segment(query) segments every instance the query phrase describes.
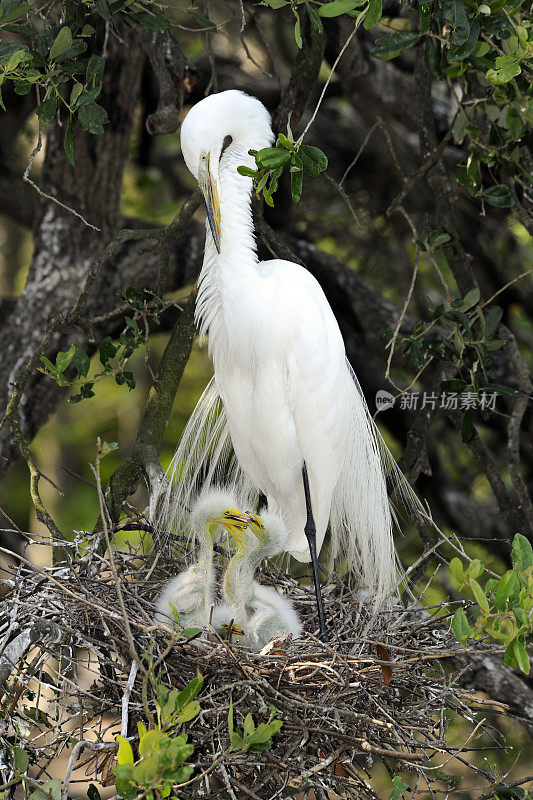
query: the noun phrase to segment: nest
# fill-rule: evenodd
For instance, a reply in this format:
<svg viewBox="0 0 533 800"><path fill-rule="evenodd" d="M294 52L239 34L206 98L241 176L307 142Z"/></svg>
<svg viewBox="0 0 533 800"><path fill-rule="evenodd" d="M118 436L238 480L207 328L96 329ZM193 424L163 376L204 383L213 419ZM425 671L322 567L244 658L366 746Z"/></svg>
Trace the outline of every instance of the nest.
<svg viewBox="0 0 533 800"><path fill-rule="evenodd" d="M77 739L78 743L70 755L66 780L90 780L113 785L117 731L135 738L137 720L146 720L146 709L153 711L153 691L142 666L150 663L160 684L181 689L200 672L204 677L199 716L182 726L195 749L190 761L196 768L188 785L179 788L179 797L208 796L265 798L290 797L306 789L355 798L377 798L369 780L375 761L382 760L389 772L414 771L423 777L425 791L439 765L454 757L458 751L446 742L446 711L466 718L470 731L480 732L473 710L480 700L458 686L459 671L450 666L464 651L451 639L442 620L428 609L398 607L373 616L341 577L333 573L324 589L324 604L332 641L324 645L314 635L318 627L313 591L272 564L261 573L261 581L289 594L302 618L306 632L301 639L262 655L241 645L223 640L212 630L192 640L173 636L166 626L153 626L154 601L165 579L180 568L180 559L164 564L143 553L143 543L125 553L116 551L111 561L94 545L89 553L79 551L80 540L73 543L67 564L41 571L23 560L15 569L2 605L10 611L0 626L0 640L10 641L11 673L3 702L26 739L25 747L43 767ZM231 699L235 725L241 727L248 713L257 724L268 720L272 707L283 725L265 752L229 752L228 713ZM459 750L468 759L469 739Z"/></svg>

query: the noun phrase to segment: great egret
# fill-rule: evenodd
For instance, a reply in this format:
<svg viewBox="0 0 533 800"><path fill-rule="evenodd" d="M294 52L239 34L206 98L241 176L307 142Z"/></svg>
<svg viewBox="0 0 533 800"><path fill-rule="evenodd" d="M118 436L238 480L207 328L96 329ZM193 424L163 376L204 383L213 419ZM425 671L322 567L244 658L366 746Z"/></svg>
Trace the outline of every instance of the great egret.
<svg viewBox="0 0 533 800"><path fill-rule="evenodd" d="M254 579L256 571L262 561L285 551L288 531L281 517L270 512L264 512L261 517L248 513L249 521L248 529L242 526L234 526L229 532L238 544L237 552L231 560L226 571L223 586L224 603L213 610L212 623L215 628L230 624L232 620L244 634L244 641L256 649L260 649L272 639L278 636L292 635L293 639L298 638L302 630L302 624L290 600L272 588L264 586Z"/></svg>
<svg viewBox="0 0 533 800"><path fill-rule="evenodd" d="M205 251L195 315L202 339L209 332L209 350L214 364L214 378L193 411L169 471L170 482L151 498L156 524L165 529L181 528L184 508L201 483L211 484L222 478L252 503L259 493L266 496L269 508L282 514L288 525L288 551L298 560L312 563L322 639L327 639L317 561L329 522L333 557L345 556L348 568L356 570L377 606L392 592L396 581L396 557L393 539L393 518L386 488L387 474L411 502L417 502L380 437L346 356L341 332L320 285L304 267L281 259L258 261L251 209L252 179L236 172L239 165L256 167L249 150L267 148L273 140L269 114L260 101L239 91L229 90L204 98L190 110L181 127L181 149L188 168L197 179L205 199L207 214Z"/></svg>
<svg viewBox="0 0 533 800"><path fill-rule="evenodd" d="M187 569L169 581L157 599L155 620L168 624L173 622L172 607L177 611L181 628L202 627L208 624L215 597L214 587L215 581L215 573L213 564L214 542L219 537L222 525L233 537L237 530L248 524L249 520L234 509L235 502L232 496L223 491L213 490L204 493L196 502L191 510L188 525L199 546L199 559Z"/></svg>

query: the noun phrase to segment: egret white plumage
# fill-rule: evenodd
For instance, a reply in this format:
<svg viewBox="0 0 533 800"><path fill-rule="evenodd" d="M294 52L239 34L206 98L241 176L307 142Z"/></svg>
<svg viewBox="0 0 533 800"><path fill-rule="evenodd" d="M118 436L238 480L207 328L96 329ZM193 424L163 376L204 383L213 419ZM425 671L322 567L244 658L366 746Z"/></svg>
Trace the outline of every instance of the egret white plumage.
<svg viewBox="0 0 533 800"><path fill-rule="evenodd" d="M207 491L196 501L191 510L188 523L189 529L199 545L199 554L196 562L168 582L157 599L155 619L168 625L173 623L174 619L172 608L176 610L181 628L202 627L208 624L212 608L215 601L215 572L213 563L214 549L214 542L218 539L223 526L231 534L240 527L248 524L248 517L241 517L239 512L234 509L234 501L232 496L222 491Z"/></svg>
<svg viewBox="0 0 533 800"><path fill-rule="evenodd" d="M223 590L224 603L214 609L211 623L216 627L233 622L244 632L244 641L258 650L275 637L292 635L293 639L299 638L302 630L302 624L289 598L285 597L274 589L260 584L255 578L255 574L261 562L285 551L288 532L283 520L277 515L270 512L264 512L261 517L249 513L248 529L241 526L235 527L229 532L238 544L237 552L230 561L224 577Z"/></svg>
<svg viewBox="0 0 533 800"><path fill-rule="evenodd" d="M252 179L238 174L237 166L256 166L248 151L269 146L273 140L269 114L259 100L233 89L203 99L190 110L181 128L181 146L185 161L203 191L207 212L205 255L199 283L196 317L202 339L209 332L209 348L215 375L193 412L171 466L169 485L151 498L155 523L164 529L181 528L184 509L202 482L208 485L222 479L248 499L247 508L263 494L270 509L282 514L288 525L288 550L298 561L312 561L322 638L326 638L317 561L329 522L333 557L343 556L379 605L389 594L396 583L396 557L393 539L393 520L386 487L387 473L406 493L412 495L371 418L362 393L347 359L340 329L320 285L304 267L281 259L258 261L251 210Z"/></svg>

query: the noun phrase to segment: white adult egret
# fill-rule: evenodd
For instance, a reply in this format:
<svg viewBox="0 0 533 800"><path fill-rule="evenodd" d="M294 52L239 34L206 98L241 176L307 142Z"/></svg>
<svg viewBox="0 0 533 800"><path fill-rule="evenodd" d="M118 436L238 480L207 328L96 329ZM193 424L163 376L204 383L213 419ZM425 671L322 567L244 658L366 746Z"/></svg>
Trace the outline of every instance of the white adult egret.
<svg viewBox="0 0 533 800"><path fill-rule="evenodd" d="M285 597L272 588L264 586L254 579L256 571L262 561L285 551L288 532L283 520L278 515L265 511L261 517L252 514L248 515L250 521L247 529L240 525L233 527L229 532L238 544L237 552L231 560L226 571L223 586L224 603L213 610L212 623L216 628L233 622L244 632L244 641L256 649L260 649L275 637L291 635L295 640L301 634L302 624L289 598Z"/></svg>
<svg viewBox="0 0 533 800"><path fill-rule="evenodd" d="M209 333L209 349L214 365L214 378L194 410L170 468L170 484L151 500L156 523L163 529L180 528L189 497L197 491L197 483L214 483L223 476L251 503L258 493L267 497L268 507L282 514L289 528L288 551L299 560L312 562L322 638L327 639L322 606L317 560L329 522L333 557L342 554L379 605L390 593L396 582L396 561L391 510L386 487L387 473L407 494L411 494L374 425L359 386L346 357L342 334L320 285L304 267L280 259L258 262L251 210L252 179L238 174L238 165L256 166L247 150L268 147L273 141L269 115L259 100L232 89L203 99L190 110L181 128L182 155L204 194L207 213L205 254L200 278L196 314L201 337Z"/></svg>
<svg viewBox="0 0 533 800"><path fill-rule="evenodd" d="M188 523L189 529L199 544L199 556L196 562L168 582L159 596L156 603L157 610L154 619L168 625L174 622L172 607L176 610L181 628L202 627L208 624L215 597L215 574L213 562L214 543L219 537L222 525L233 536L234 531L248 524L249 520L234 509L235 502L232 496L223 491L211 490L204 493L196 502L191 510Z"/></svg>

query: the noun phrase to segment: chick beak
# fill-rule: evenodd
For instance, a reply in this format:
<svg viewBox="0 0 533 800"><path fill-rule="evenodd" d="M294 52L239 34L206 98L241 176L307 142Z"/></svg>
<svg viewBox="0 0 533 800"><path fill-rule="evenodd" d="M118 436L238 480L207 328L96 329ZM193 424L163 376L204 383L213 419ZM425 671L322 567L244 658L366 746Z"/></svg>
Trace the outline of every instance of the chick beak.
<svg viewBox="0 0 533 800"><path fill-rule="evenodd" d="M244 542L245 536L244 532L249 524L249 520L248 515L236 510L228 510L217 520L221 525L225 527L228 533L234 540L238 546L242 546Z"/></svg>
<svg viewBox="0 0 533 800"><path fill-rule="evenodd" d="M198 176L198 184L203 196L206 208L207 217L217 252L220 253L220 208L216 183L212 179L209 167L209 153L206 158L200 162L200 168Z"/></svg>
<svg viewBox="0 0 533 800"><path fill-rule="evenodd" d="M251 531L254 534L261 544L263 544L265 540L266 536L265 528L259 515L248 513L246 515L248 519L248 524Z"/></svg>

